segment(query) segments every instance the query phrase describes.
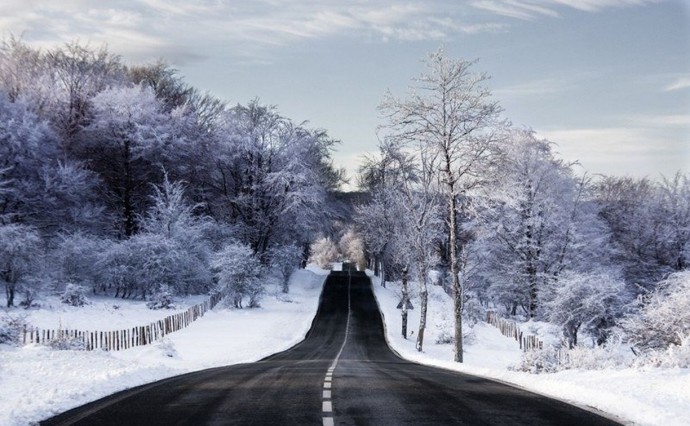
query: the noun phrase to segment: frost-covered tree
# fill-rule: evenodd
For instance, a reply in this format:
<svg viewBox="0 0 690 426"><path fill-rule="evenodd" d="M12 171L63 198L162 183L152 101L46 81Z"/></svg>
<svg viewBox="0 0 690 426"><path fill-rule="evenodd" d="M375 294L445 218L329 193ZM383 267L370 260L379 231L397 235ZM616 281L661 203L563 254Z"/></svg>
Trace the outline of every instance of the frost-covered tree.
<svg viewBox="0 0 690 426"><path fill-rule="evenodd" d="M123 85L125 81L125 69L118 56L109 52L105 46L95 49L77 42L72 42L46 52L45 58L51 79L51 95L47 113L64 142L65 148L69 150L72 139L88 122L91 103L96 94L109 88Z"/></svg>
<svg viewBox="0 0 690 426"><path fill-rule="evenodd" d="M570 165L555 157L549 141L538 139L532 130L512 129L503 148L503 158L494 184L487 188L481 200L486 204L481 215L489 232L486 239L490 260L485 273L491 285L489 291L496 301L509 307L509 312L514 315L521 306L531 318L538 314L541 291L567 269L577 269L577 259L605 243L601 239L606 236L603 226L597 220L595 214L587 209L585 181L576 179Z"/></svg>
<svg viewBox="0 0 690 426"><path fill-rule="evenodd" d="M441 189L447 204L447 211L450 270L455 313L455 361L463 362L462 327L463 294L460 279L460 260L463 256L464 245L459 232L458 214L462 215L466 207L463 200L469 199L465 196L483 182L482 176L493 156L497 141L498 117L502 109L491 98L491 93L485 85L488 75L473 73L470 69L475 62L449 59L441 49L429 55L426 62L427 72L416 79L406 98L401 100L388 94L380 107L387 119L394 138L406 141L413 141L427 146L429 150L435 152L439 159L438 175L442 184Z"/></svg>
<svg viewBox="0 0 690 426"><path fill-rule="evenodd" d="M623 266L626 282L637 293L652 289L656 283L672 272L687 268L690 234L690 180L687 175L677 174L669 179L665 178L660 182L655 182L648 179L605 177L596 182L596 199L600 207L600 215L609 227L611 235L611 244L615 250L615 259Z"/></svg>
<svg viewBox="0 0 690 426"><path fill-rule="evenodd" d="M49 101L48 87L51 80L47 63L40 51L30 47L20 38L11 36L0 42L0 91L4 91L11 102L22 102L30 106L33 112L40 114L44 109Z"/></svg>
<svg viewBox="0 0 690 426"><path fill-rule="evenodd" d="M150 89L138 86L109 88L100 92L92 98L93 119L84 131L84 137L79 147L81 156L88 159L91 168L96 171L106 185L108 200L120 217L120 228L125 236L133 236L136 230L136 215L144 213L150 182L155 182L159 172L154 164L160 162L172 142L169 116L163 113L161 104Z"/></svg>
<svg viewBox="0 0 690 426"><path fill-rule="evenodd" d="M663 229L661 241L662 247L660 246L662 262L674 271L682 271L690 267L690 175L678 173L671 178L663 178L659 187L658 206L657 215L662 218Z"/></svg>
<svg viewBox="0 0 690 426"><path fill-rule="evenodd" d="M4 284L6 296L7 307L13 307L18 287L29 284L29 278L34 270L38 268L41 263L41 240L37 232L31 227L18 224L10 224L8 225L0 225L0 277Z"/></svg>
<svg viewBox="0 0 690 426"><path fill-rule="evenodd" d="M215 254L212 264L218 283L218 289L225 294L232 306L239 309L243 308L245 299L248 299L247 307L257 307L260 299L264 292L264 287L261 279L264 268L249 246L239 243L232 243L227 245L219 252Z"/></svg>
<svg viewBox="0 0 690 426"><path fill-rule="evenodd" d="M314 263L318 266L324 269L331 269L333 262L337 261L340 256L337 246L330 237L322 237L313 242L310 247L310 261Z"/></svg>
<svg viewBox="0 0 690 426"><path fill-rule="evenodd" d="M24 221L26 215L30 213L32 208L31 202L40 199L43 185L41 173L44 166L59 156L58 139L45 122L32 112L22 103L10 102L8 98L0 92L0 169L2 173L1 179L5 182L5 187L0 196L0 214L10 221Z"/></svg>
<svg viewBox="0 0 690 426"><path fill-rule="evenodd" d="M385 287L388 271L393 268L395 261L395 247L394 249L396 226L401 214L397 210L401 205L397 198L404 182L414 174L414 167L411 163L411 158L401 150L400 145L387 140L380 143L378 155L366 158L364 163L359 170L359 184L361 188L368 191L371 195L371 200L366 204L358 206L355 219L363 237L366 249L373 258L375 275L381 275L381 284Z"/></svg>
<svg viewBox="0 0 690 426"><path fill-rule="evenodd" d="M282 279L282 290L285 294L289 292L289 283L292 273L299 267L302 256L302 248L295 244L284 244L286 245L276 246L271 248L268 253L270 266L278 270Z"/></svg>
<svg viewBox="0 0 690 426"><path fill-rule="evenodd" d="M93 292L97 291L100 273L99 268L99 261L101 254L115 242L81 232L75 232L70 234L61 234L57 237L50 255L55 278L60 289L70 283L82 287L92 288Z"/></svg>
<svg viewBox="0 0 690 426"><path fill-rule="evenodd" d="M207 202L215 215L235 224L238 238L249 245L265 263L267 259L266 252L273 244L289 243L297 238L302 245L311 241L327 217L326 193L338 184L340 177L331 164L330 155L335 142L322 131L313 131L297 125L277 113L275 107L264 106L253 100L247 107L239 105L225 113L221 124L217 130L216 140L218 151L213 161L214 167L212 179L213 191L219 195Z"/></svg>
<svg viewBox="0 0 690 426"><path fill-rule="evenodd" d="M545 303L548 320L563 327L564 338L571 349L578 344L578 332L583 329L593 336L597 344L603 344L608 336L608 331L622 314L624 305L627 301L624 282L608 273L565 273L551 289L546 290L550 293Z"/></svg>
<svg viewBox="0 0 690 426"><path fill-rule="evenodd" d="M690 271L686 270L672 274L666 279L657 284L654 290L638 298L639 310L626 318L622 323L623 329L627 331L627 337L629 342L636 347L642 349L665 349L672 345L679 346L688 341L690 336Z"/></svg>
<svg viewBox="0 0 690 426"><path fill-rule="evenodd" d="M130 298L137 297L144 299L156 292L163 284L168 286L179 294L188 294L192 292L199 292L207 290L210 283L199 282L198 265L196 260L189 256L185 249L179 242L159 234L140 233L128 239L114 244L102 253L99 260L99 270L100 274L98 282L107 291L115 290L114 297Z"/></svg>
<svg viewBox="0 0 690 426"><path fill-rule="evenodd" d="M347 260L355 265L360 270L364 270L366 266L364 251L364 243L360 236L352 229L348 229L343 235L338 243L340 251Z"/></svg>
<svg viewBox="0 0 690 426"><path fill-rule="evenodd" d="M438 264L439 259L437 247L443 238L443 219L439 192L436 183L435 171L436 157L421 147L417 155L417 169L414 174L403 181L399 197L399 201L404 220L398 228L401 241L411 255L411 265L416 274L419 285L420 311L420 320L416 343L416 348L420 353L423 349L427 318L429 273Z"/></svg>

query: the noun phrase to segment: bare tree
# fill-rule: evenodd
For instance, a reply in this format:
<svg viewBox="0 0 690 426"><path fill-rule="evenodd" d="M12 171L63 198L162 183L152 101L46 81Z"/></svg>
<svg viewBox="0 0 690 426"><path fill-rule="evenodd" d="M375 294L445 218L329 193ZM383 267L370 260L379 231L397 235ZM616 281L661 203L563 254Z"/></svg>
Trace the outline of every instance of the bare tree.
<svg viewBox="0 0 690 426"><path fill-rule="evenodd" d="M447 199L450 255L450 267L454 305L455 327L455 361L463 362L462 329L462 290L458 276L460 272L458 260L461 256L464 245L458 233L458 211L466 210L468 199L465 195L483 181L482 172L493 156L498 136L500 106L490 99L492 93L483 85L489 78L487 74L470 72L475 61L449 59L440 48L426 59L427 72L414 80L414 85L405 99L399 99L387 94L380 108L387 119L394 138L407 142L415 142L427 147L439 156L439 174L444 195Z"/></svg>
<svg viewBox="0 0 690 426"><path fill-rule="evenodd" d="M401 193L403 197L402 207L406 211L409 223L405 228L409 245L412 252L419 285L420 311L420 320L416 343L416 348L420 353L423 349L428 303L428 277L429 271L437 261L435 246L441 237L442 228L439 199L435 175L436 156L421 147L417 157L418 167L415 179L405 179Z"/></svg>

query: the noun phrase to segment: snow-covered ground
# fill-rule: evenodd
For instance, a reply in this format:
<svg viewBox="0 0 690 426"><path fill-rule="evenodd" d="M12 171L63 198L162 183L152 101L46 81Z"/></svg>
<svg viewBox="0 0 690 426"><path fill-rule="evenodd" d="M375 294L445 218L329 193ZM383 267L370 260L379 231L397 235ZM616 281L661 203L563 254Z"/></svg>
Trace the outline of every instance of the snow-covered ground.
<svg viewBox="0 0 690 426"><path fill-rule="evenodd" d="M319 296L327 271L311 268L297 272L293 277L290 294L284 297L277 289L271 289L259 309L234 310L218 307L185 329L170 335L162 342L118 352L55 351L36 344L17 349L0 344L0 425L14 426L26 425L121 390L175 375L212 367L254 361L292 346L304 337L316 312ZM386 321L388 338L392 347L404 357L418 362L493 378L584 406L590 406L632 423L647 425L685 425L690 415L690 369L614 369L594 371L571 370L550 374L534 374L512 371L508 368L519 362L521 353L515 341L503 336L493 327L481 322L475 326L466 341L465 363L454 364L451 344L436 342L446 339L452 331L451 301L439 287L430 287L429 314L424 353L418 353L414 347L415 334L404 340L400 335L399 292L393 283L384 289L375 282L374 289ZM167 314L171 311L150 311L138 302L117 303L115 299L96 299L90 307L74 309L46 302L44 310L31 312L28 318L36 325L47 327L59 320L64 327L94 329L95 325L110 324L112 329L144 324ZM419 309L409 311L409 331L417 331ZM199 302L198 298L189 298L179 308Z"/></svg>
<svg viewBox="0 0 690 426"><path fill-rule="evenodd" d="M19 349L0 344L0 426L27 425L118 391L168 377L206 368L253 361L289 348L303 339L315 315L322 286L328 272L310 266L308 270L300 270L293 275L289 295L284 295L276 288L271 288L258 309L237 310L224 308L220 305L187 328L167 336L165 340L150 345L117 352L93 351L58 351L34 344ZM141 303L120 302L115 299L99 299L89 307L69 308L57 305L29 313L29 320L36 325L51 327L59 320L64 328L92 329L109 324L107 330L144 324L168 315L172 311L150 311ZM200 298L191 298L183 303L185 307L200 302ZM120 304L119 308L113 309L112 304Z"/></svg>
<svg viewBox="0 0 690 426"><path fill-rule="evenodd" d="M427 329L423 354L415 350L416 335L410 335L406 341L401 335L401 314L397 308L400 298L399 288L394 284L388 283L387 288L382 287L373 276L376 297L385 319L388 340L391 347L403 357L421 363L492 378L585 407L591 407L611 415L616 419L628 423L646 425L687 425L690 420L690 369L658 369L654 368L636 369L632 368L599 370L595 371L571 370L548 374L533 374L508 369L519 362L521 353L517 342L500 334L496 328L481 322L476 325L465 342L464 364L453 363L453 350L450 344L436 344L437 340L452 333L451 301L439 286L430 286ZM416 332L419 322L419 312L417 300L413 300L415 309L408 311L408 330Z"/></svg>

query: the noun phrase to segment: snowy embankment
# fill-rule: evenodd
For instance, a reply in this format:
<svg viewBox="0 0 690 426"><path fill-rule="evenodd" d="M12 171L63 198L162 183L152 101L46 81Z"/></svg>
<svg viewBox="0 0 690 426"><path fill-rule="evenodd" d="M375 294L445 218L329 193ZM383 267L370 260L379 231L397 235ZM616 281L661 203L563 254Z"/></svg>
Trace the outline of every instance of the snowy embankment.
<svg viewBox="0 0 690 426"><path fill-rule="evenodd" d="M254 361L289 348L303 339L315 315L321 290L328 271L311 268L295 272L291 279L290 293L286 296L277 289L271 289L261 303L261 308L240 310L223 308L221 304L187 328L169 335L164 340L150 345L117 352L93 351L60 351L37 345L15 348L0 344L0 425L9 426L27 425L118 391L172 376L207 368ZM145 324L154 319L169 315L170 311L150 311L141 303L119 302L116 298L110 301L101 300L84 308L43 310L32 312L29 317L42 326L53 326L59 322L65 327L92 329L110 324L109 329ZM199 299L195 297L184 301L184 306L198 303ZM114 303L121 305L118 309L111 308Z"/></svg>
<svg viewBox="0 0 690 426"><path fill-rule="evenodd" d="M419 322L418 299L413 299L414 309L408 312L408 330L414 333L406 340L401 337L401 314L397 308L400 298L400 292L396 283L389 283L387 288L381 287L377 278L372 276L374 290L386 324L387 338L391 347L403 357L417 362L503 381L541 394L553 397L581 406L594 408L610 415L618 421L646 425L686 425L690 416L690 369L625 368L590 371L580 370L570 370L547 374L533 374L509 370L520 361L521 352L516 341L501 335L497 329L483 322L476 323L465 342L464 364L453 363L453 349L451 344L436 342L452 335L452 307L450 299L439 286L429 286L429 302L424 352L420 353L415 350L416 333Z"/></svg>

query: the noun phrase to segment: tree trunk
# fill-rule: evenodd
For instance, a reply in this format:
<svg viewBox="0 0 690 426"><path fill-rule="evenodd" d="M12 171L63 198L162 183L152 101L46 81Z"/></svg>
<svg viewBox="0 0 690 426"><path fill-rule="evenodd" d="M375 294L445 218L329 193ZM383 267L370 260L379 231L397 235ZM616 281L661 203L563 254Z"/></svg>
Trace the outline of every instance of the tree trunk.
<svg viewBox="0 0 690 426"><path fill-rule="evenodd" d="M131 237L135 231L135 215L132 197L133 197L133 180L131 166L131 149L129 140L124 140L124 177L123 200L124 231L126 237Z"/></svg>
<svg viewBox="0 0 690 426"><path fill-rule="evenodd" d="M408 308L409 299L408 284L408 280L407 267L405 267L402 272L403 272L402 279L402 309L401 313L402 317L402 334L403 338L407 339L407 330Z"/></svg>
<svg viewBox="0 0 690 426"><path fill-rule="evenodd" d="M420 267L420 272L419 276L420 282L420 320L418 333L417 337L416 348L419 352L423 351L424 332L426 327L427 308L428 302L428 291L427 286L426 271L424 267Z"/></svg>
<svg viewBox="0 0 690 426"><path fill-rule="evenodd" d="M450 252L451 285L454 307L454 343L455 353L454 360L459 363L463 363L463 347L462 324L462 317L463 297L458 275L457 237L456 211L457 201L453 183L452 176L448 175L448 180L450 189L449 200L449 220L450 234L449 238Z"/></svg>
<svg viewBox="0 0 690 426"><path fill-rule="evenodd" d="M9 308L14 306L15 289L15 285L12 283L7 282L6 285L6 291L7 307Z"/></svg>
<svg viewBox="0 0 690 426"><path fill-rule="evenodd" d="M386 266L383 260L383 256L381 256L380 265L381 282L381 286L385 288L386 286Z"/></svg>

